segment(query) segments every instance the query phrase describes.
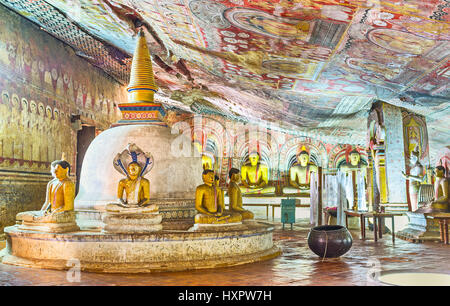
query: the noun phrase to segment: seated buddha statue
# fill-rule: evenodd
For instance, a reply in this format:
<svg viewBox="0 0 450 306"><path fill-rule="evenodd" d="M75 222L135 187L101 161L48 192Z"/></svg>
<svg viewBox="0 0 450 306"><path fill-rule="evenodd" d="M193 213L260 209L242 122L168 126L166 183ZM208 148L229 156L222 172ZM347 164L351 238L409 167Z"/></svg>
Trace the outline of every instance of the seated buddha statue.
<svg viewBox="0 0 450 306"><path fill-rule="evenodd" d="M367 165L362 162L360 153L355 149L349 153L349 161L351 162L347 163L347 162L340 167L340 170L344 172L345 173L350 173L353 171L359 170L361 171L365 171L367 167Z"/></svg>
<svg viewBox="0 0 450 306"><path fill-rule="evenodd" d="M117 199L118 203L112 203L107 205L106 208L108 211L112 211L144 207L146 212L150 211L153 208L156 212L158 209L155 204L150 204L150 181L143 176L152 169L153 159L149 153L144 153L134 144L129 144L126 150L116 156L113 163L114 167L122 174L126 175L126 178L121 179L118 184L117 193Z"/></svg>
<svg viewBox="0 0 450 306"><path fill-rule="evenodd" d="M415 212L420 213L431 213L450 212L449 179L445 177L445 168L442 166L437 166L434 171L435 175L435 179L434 188L435 192L434 199L426 205L416 210Z"/></svg>
<svg viewBox="0 0 450 306"><path fill-rule="evenodd" d="M16 219L18 221L22 221L22 225L27 226L43 226L46 224L55 223L47 229L57 232L69 230L75 230L79 229L75 221L76 217L74 209L75 186L68 176L70 171L70 164L64 160L56 160L51 163L51 172L53 179L47 184L46 193L46 199L40 211L28 211L17 214ZM61 223L61 227L57 225Z"/></svg>
<svg viewBox="0 0 450 306"><path fill-rule="evenodd" d="M195 218L195 224L224 224L241 222L242 218L239 213L229 212L225 212L224 197L223 190L216 185L214 171L210 170L204 170L202 176L204 184L198 186L195 195L195 207L198 212Z"/></svg>
<svg viewBox="0 0 450 306"><path fill-rule="evenodd" d="M248 220L254 218L254 214L250 211L243 208L242 198L242 194L238 184L240 183L241 178L239 170L235 168L231 168L229 172L230 183L228 189L229 203L229 207L230 211L239 213L242 217L242 220Z"/></svg>
<svg viewBox="0 0 450 306"><path fill-rule="evenodd" d="M308 152L302 148L302 151L298 154L297 158L297 162L293 164L289 170L289 186L283 187L283 193L288 194L293 194L305 192L309 192L310 186L310 181L312 173L317 173L318 169L317 166L309 162L310 157Z"/></svg>
<svg viewBox="0 0 450 306"><path fill-rule="evenodd" d="M260 162L260 156L258 152L251 152L249 155L249 162L245 164L241 167L241 186L240 184L241 193L245 195L262 194L275 194L275 187L268 185L268 167Z"/></svg>

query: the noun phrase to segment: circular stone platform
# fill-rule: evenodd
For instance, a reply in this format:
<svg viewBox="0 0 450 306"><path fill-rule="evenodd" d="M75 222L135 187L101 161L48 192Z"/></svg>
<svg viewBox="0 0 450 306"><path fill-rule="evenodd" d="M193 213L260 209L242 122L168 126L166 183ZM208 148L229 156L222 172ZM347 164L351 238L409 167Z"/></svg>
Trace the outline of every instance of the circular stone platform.
<svg viewBox="0 0 450 306"><path fill-rule="evenodd" d="M2 263L7 264L29 267L65 270L72 268L75 260L79 260L82 271L95 272L122 273L140 273L190 270L239 265L273 258L281 254L280 249L273 244L272 234L274 226L261 222L250 222L245 224L244 228L237 230L226 230L210 232L164 231L147 234L110 234L97 231L82 231L70 233L45 233L18 229L18 226L11 226L4 229L7 236L7 246Z"/></svg>

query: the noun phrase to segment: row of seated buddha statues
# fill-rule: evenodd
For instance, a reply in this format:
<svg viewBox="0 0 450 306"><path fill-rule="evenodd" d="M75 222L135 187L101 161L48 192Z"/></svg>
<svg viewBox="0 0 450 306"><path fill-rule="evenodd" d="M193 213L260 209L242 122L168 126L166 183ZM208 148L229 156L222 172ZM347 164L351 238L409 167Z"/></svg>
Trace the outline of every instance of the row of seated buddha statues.
<svg viewBox="0 0 450 306"><path fill-rule="evenodd" d="M219 186L219 177L215 175L213 170L203 170L202 177L204 184L198 186L195 195L195 207L198 213L195 217L195 224L206 224L210 225L239 224L243 220L249 220L254 218L253 212L243 209L241 189L239 185L240 177L239 169L232 168L229 173L230 182L228 190L228 194L230 199L229 210L226 210L224 202L224 192Z"/></svg>

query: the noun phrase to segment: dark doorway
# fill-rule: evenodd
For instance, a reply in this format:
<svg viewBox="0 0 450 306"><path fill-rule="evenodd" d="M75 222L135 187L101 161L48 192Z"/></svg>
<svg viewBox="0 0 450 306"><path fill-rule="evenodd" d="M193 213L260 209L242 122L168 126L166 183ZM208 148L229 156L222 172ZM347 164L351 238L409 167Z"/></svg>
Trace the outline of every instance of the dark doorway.
<svg viewBox="0 0 450 306"><path fill-rule="evenodd" d="M77 130L77 148L76 171L76 175L77 179L76 184L76 195L79 190L79 186L81 170L82 165L84 157L88 147L95 137L95 126L87 126L83 125L81 130Z"/></svg>

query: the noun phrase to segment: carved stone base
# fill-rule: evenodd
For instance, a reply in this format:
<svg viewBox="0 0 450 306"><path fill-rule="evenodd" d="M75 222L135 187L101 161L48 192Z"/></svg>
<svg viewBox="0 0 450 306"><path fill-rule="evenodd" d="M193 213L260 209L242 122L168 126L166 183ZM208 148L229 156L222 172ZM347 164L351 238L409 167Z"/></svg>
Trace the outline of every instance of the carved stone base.
<svg viewBox="0 0 450 306"><path fill-rule="evenodd" d="M199 232L207 231L211 231L215 232L219 231L238 230L242 230L248 228L241 222L235 222L237 223L217 224L200 224L196 223L195 225L188 230L189 232L196 231L201 231Z"/></svg>
<svg viewBox="0 0 450 306"><path fill-rule="evenodd" d="M107 233L118 233L129 234L136 233L136 234L143 233L149 233L162 230L161 220L162 222L162 215L159 214L157 205L151 205L147 207L121 207L115 204L108 204L106 207L106 212L103 218L105 225L103 231Z"/></svg>
<svg viewBox="0 0 450 306"><path fill-rule="evenodd" d="M30 222L26 222L24 221L20 226L19 224L19 229L23 230L27 230L40 232L55 233L59 233L72 232L79 231L80 229L76 222L56 223L48 223Z"/></svg>
<svg viewBox="0 0 450 306"><path fill-rule="evenodd" d="M423 213L405 212L409 220L408 225L402 230L394 234L397 236L395 237L405 240L416 243L427 241L440 241L439 221L428 219Z"/></svg>
<svg viewBox="0 0 450 306"><path fill-rule="evenodd" d="M76 222L76 213L73 211L67 211L48 215L44 215L44 211L29 211L17 214L16 219L20 229L25 230L44 232L51 233L57 233L72 232L80 230L80 229Z"/></svg>

